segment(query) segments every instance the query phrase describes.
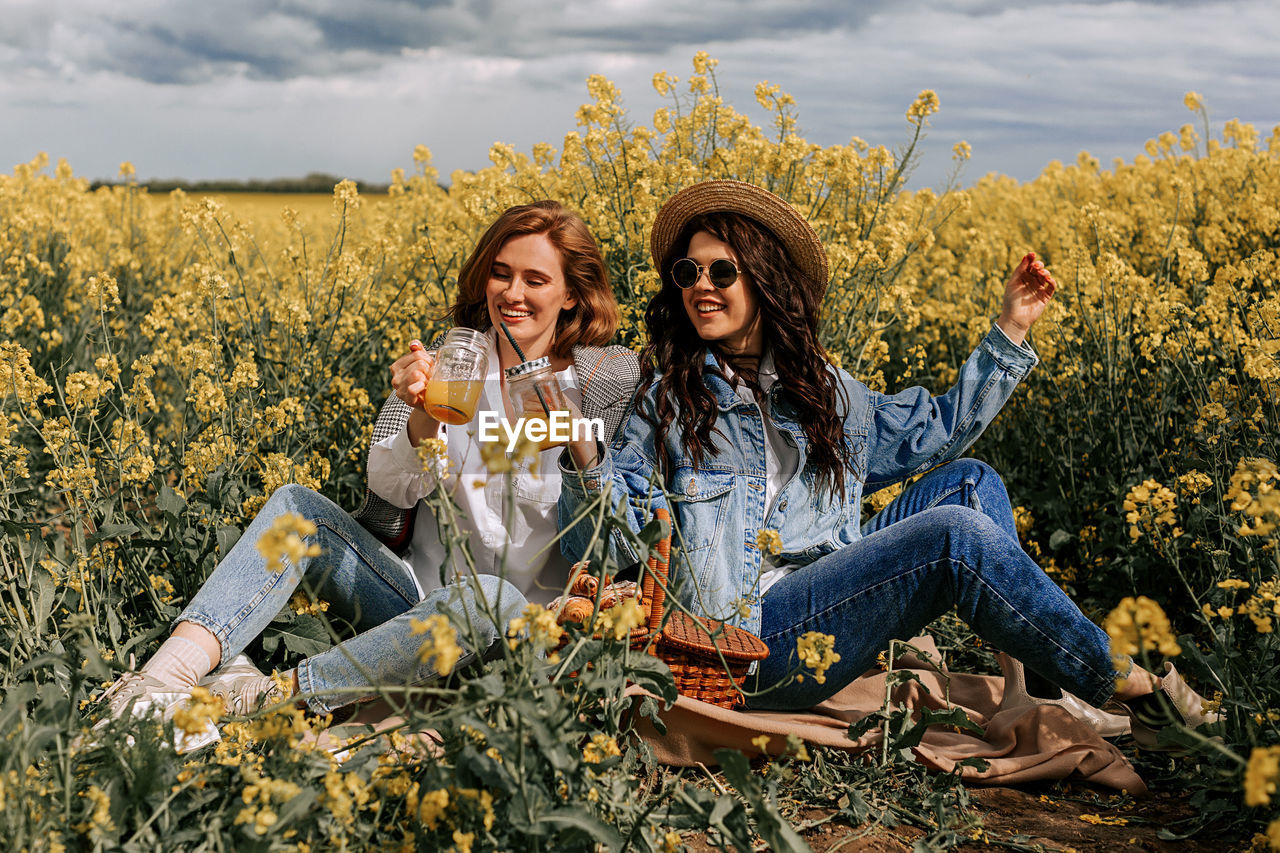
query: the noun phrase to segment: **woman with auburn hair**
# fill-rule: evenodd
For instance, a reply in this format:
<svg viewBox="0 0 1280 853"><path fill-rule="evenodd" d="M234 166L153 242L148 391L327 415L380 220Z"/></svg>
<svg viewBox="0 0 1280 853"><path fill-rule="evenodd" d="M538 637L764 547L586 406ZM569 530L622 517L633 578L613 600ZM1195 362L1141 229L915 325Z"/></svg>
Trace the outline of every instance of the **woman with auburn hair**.
<svg viewBox="0 0 1280 853"><path fill-rule="evenodd" d="M895 394L876 393L830 363L818 341L819 312L829 276L826 255L814 230L788 202L751 184L724 180L699 183L670 198L655 219L650 248L663 283L646 311L649 341L642 355L642 381L626 422L599 464L575 446L578 475L562 460L561 518L565 555L579 557L591 542L590 525L570 523L612 483L607 498L638 532L656 507L668 506L684 549L670 571L675 594L692 613L722 620L760 635L770 652L757 671L748 707L796 711L822 702L870 668L892 638L909 638L952 607L979 635L1052 683L1097 708L1113 698L1133 717L1134 735L1151 744L1163 722L1202 723L1201 700L1171 669L1159 680L1127 660L1117 673L1106 637L1021 549L1005 485L989 465L962 457L1039 359L1024 339L1052 297L1056 283L1032 253L1023 258L1006 284L1001 313L948 392L937 396L918 386ZM799 639L812 631L835 637L824 678L793 678ZM860 519L863 494L920 476L865 525ZM624 566L637 558L625 536L608 540Z"/></svg>
<svg viewBox="0 0 1280 853"><path fill-rule="evenodd" d="M307 710L344 720L377 686L420 683L438 676L432 662L420 662L413 623L439 613L453 613L459 622L472 627L476 648L462 648L461 665L499 641L508 620L522 611L527 597L548 600L566 584L569 565L551 545L557 531L555 512L561 484L552 449L542 451L540 467L519 459L510 464L513 498L508 500L506 475L492 475L481 456L476 420L485 412L512 415L505 371L523 361L499 326L504 323L526 360L548 359L571 409L602 421L607 436L615 432L639 376L635 354L621 346L606 346L618 325L618 312L600 252L583 220L557 202L543 201L510 208L489 227L460 271L457 303L451 309L456 329L469 329L468 345L488 355L488 371L470 422L442 424L423 408L427 387L437 365L436 353L417 342L390 367L393 392L380 414L368 460L368 496L355 518L318 493L294 484L277 489L176 621L172 634L141 670L124 674L106 693L109 714L170 711L199 683L224 698L230 711L243 714L286 694L240 653L274 618L302 582L329 605L328 614L350 623L359 635L302 662L286 676ZM469 569L462 548L442 544L436 518L422 499L439 487L453 500L475 570ZM273 569L257 544L280 524L315 531L303 536L306 554ZM428 439L441 466L426 472L418 447ZM203 681L222 661L233 661ZM589 452L596 444L578 439Z"/></svg>

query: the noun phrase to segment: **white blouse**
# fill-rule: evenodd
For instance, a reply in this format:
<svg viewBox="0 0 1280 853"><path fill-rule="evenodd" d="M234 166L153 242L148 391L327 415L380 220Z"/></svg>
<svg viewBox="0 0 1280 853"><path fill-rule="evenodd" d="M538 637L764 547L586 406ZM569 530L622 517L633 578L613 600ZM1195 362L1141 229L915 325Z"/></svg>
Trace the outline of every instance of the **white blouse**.
<svg viewBox="0 0 1280 853"><path fill-rule="evenodd" d="M570 564L552 541L558 532L557 505L561 489L558 459L562 447L542 451L535 463L524 459L509 473L514 481L510 500L507 494L507 474L490 475L481 456L477 437L480 412L492 411L505 420L500 364L495 333L489 333L489 368L475 418L466 425L444 425L439 436L447 442L448 473L442 485L456 507L458 529L465 530L477 573L503 576L533 602L547 603L565 589ZM387 502L405 509L417 508L412 541L404 557L422 595L467 574L467 563L456 546L447 565L434 512L420 500L441 484L434 473L423 472L418 450L409 441L406 429L371 446L368 458L368 487ZM567 397L580 407L581 391L573 365L555 374ZM505 430L497 429L502 439L505 456Z"/></svg>

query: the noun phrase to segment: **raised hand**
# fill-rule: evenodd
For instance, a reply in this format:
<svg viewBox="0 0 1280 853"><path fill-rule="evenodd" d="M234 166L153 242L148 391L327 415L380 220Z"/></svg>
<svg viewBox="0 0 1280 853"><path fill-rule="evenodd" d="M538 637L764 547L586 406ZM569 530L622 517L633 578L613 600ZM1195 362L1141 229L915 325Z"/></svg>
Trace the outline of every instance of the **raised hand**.
<svg viewBox="0 0 1280 853"><path fill-rule="evenodd" d="M1014 343L1021 345L1029 329L1041 316L1056 290L1056 282L1041 261L1037 260L1034 251L1024 256L1007 282L1000 316L996 322Z"/></svg>

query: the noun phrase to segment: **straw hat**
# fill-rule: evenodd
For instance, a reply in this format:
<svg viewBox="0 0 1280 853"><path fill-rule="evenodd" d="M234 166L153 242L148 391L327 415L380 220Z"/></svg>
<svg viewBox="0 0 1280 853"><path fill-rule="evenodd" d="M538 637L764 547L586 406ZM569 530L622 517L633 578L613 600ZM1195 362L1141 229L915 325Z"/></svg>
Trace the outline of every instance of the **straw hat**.
<svg viewBox="0 0 1280 853"><path fill-rule="evenodd" d="M820 296L825 291L829 278L828 260L818 236L803 216L787 202L773 193L748 183L734 180L713 180L696 184L678 192L663 205L656 216L651 233L651 251L655 268L660 266L664 257L686 224L698 214L717 212L731 212L745 215L757 221L777 237L795 264L818 287Z"/></svg>

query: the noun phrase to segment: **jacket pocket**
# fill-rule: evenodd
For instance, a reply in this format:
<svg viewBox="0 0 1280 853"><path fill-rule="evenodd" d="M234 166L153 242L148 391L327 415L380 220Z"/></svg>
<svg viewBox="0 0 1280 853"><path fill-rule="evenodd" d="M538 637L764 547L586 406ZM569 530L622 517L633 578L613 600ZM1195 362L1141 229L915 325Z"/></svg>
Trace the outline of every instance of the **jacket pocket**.
<svg viewBox="0 0 1280 853"><path fill-rule="evenodd" d="M554 448L550 450L541 452L537 461L537 473L534 473L529 462L523 460L514 466L512 473L514 495L517 500L541 506L556 504L560 498L562 484L557 461L561 448Z"/></svg>
<svg viewBox="0 0 1280 853"><path fill-rule="evenodd" d="M679 529L679 538L673 544L681 545L689 568L700 582L708 569L707 562L714 557L724 537L724 528L730 513L736 479L734 472L681 467L675 472L670 488Z"/></svg>

